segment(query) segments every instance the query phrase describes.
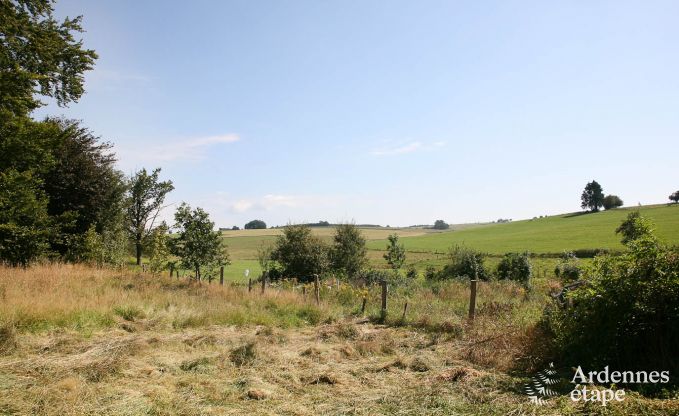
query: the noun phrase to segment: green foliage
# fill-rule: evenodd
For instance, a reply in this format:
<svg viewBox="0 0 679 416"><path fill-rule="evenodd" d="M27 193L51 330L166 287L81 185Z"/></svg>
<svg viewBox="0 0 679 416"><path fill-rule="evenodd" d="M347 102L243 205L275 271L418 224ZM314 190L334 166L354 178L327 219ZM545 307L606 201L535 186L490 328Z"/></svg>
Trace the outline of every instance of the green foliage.
<svg viewBox="0 0 679 416"><path fill-rule="evenodd" d="M245 224L244 229L265 229L268 227L267 226L265 222L261 220L255 219Z"/></svg>
<svg viewBox="0 0 679 416"><path fill-rule="evenodd" d="M642 216L639 211L632 211L616 230L616 234L620 234L622 237L621 242L626 245L632 241L636 240L642 237L654 235L651 222Z"/></svg>
<svg viewBox="0 0 679 416"><path fill-rule="evenodd" d="M434 224L433 229L440 230L444 230L449 229L449 224L442 220L436 220Z"/></svg>
<svg viewBox="0 0 679 416"><path fill-rule="evenodd" d="M556 277L560 278L566 282L570 282L578 280L581 276L583 271L580 265L579 259L577 257L573 252L566 251L563 254L559 262L556 266L554 272Z"/></svg>
<svg viewBox="0 0 679 416"><path fill-rule="evenodd" d="M150 175L143 169L135 173L131 178L129 182L129 186L127 206L127 220L129 225L128 232L135 245L136 261L139 266L141 261L143 246L143 241L148 235L154 227L154 223L161 209L166 196L170 192L174 189L171 181L159 181L160 168L155 168Z"/></svg>
<svg viewBox="0 0 679 416"><path fill-rule="evenodd" d="M330 250L330 257L333 269L339 272L344 273L350 278L354 278L367 263L367 256L366 241L358 227L354 224L339 224L336 228L332 246Z"/></svg>
<svg viewBox="0 0 679 416"><path fill-rule="evenodd" d="M669 199L675 203L679 203L679 191L676 191L670 195L669 198Z"/></svg>
<svg viewBox="0 0 679 416"><path fill-rule="evenodd" d="M165 269L169 263L170 257L169 242L168 227L164 222L160 225L152 230L148 239L149 241L148 246L149 262L150 268L153 273L157 273Z"/></svg>
<svg viewBox="0 0 679 416"><path fill-rule="evenodd" d="M616 195L607 195L603 200L603 207L607 210L617 208L623 206L624 204L621 198L620 198Z"/></svg>
<svg viewBox="0 0 679 416"><path fill-rule="evenodd" d="M588 209L594 212L599 211L599 208L603 206L604 198L603 190L600 184L595 181L593 181L587 184L581 196L581 207L584 209Z"/></svg>
<svg viewBox="0 0 679 416"><path fill-rule="evenodd" d="M305 225L289 225L283 228L283 234L277 238L274 248L271 254L271 258L279 263L282 268L282 272L285 277L293 277L298 279L303 282L307 282L312 281L315 274L322 274L328 270L329 266L329 250L325 243L317 237L312 235L310 227Z"/></svg>
<svg viewBox="0 0 679 416"><path fill-rule="evenodd" d="M182 267L195 271L197 280L201 278L201 268L212 268L229 264L228 253L223 245L220 233L214 231L214 223L210 221L208 213L200 208L192 209L188 204L182 203L175 213L175 223L174 227L178 230L177 237L171 240L171 252L180 258Z"/></svg>
<svg viewBox="0 0 679 416"><path fill-rule="evenodd" d="M555 344L562 354L564 364L580 365L584 368L602 368L607 364L613 369L623 370L668 371L672 374L679 372L679 363L676 359L676 347L679 343L679 288L679 250L663 246L651 234L642 234L638 238L628 241L628 252L618 256L600 256L595 259L592 267L585 272L584 278L587 284L568 292L566 306L554 306L546 312L545 321L554 333ZM653 388L652 384L644 388Z"/></svg>
<svg viewBox="0 0 679 416"><path fill-rule="evenodd" d="M529 285L532 273L532 266L529 254L525 252L523 253L508 253L503 256L497 267L497 272L498 278L512 280L519 282L527 286Z"/></svg>
<svg viewBox="0 0 679 416"><path fill-rule="evenodd" d="M56 20L53 15L52 1L47 0L0 1L0 100L0 111L8 111L18 115L26 115L42 104L34 97L34 93L54 98L59 105L64 105L72 101L77 101L83 93L84 72L91 69L97 56L95 52L83 48L82 42L74 36L83 32L81 25L81 17L67 18L62 21Z"/></svg>
<svg viewBox="0 0 679 416"><path fill-rule="evenodd" d="M490 280L490 275L484 266L484 254L466 246L457 245L449 249L448 256L448 263L436 275L437 279L467 278L472 279L477 278L483 280Z"/></svg>
<svg viewBox="0 0 679 416"><path fill-rule="evenodd" d="M5 262L13 266L25 266L30 262L43 254L47 248L47 240L49 236L49 219L47 213L47 197L40 188L40 182L29 172L20 173L13 169L0 173L0 262Z"/></svg>
<svg viewBox="0 0 679 416"><path fill-rule="evenodd" d="M388 236L388 244L385 255L384 253L383 257L393 270L397 270L401 268L406 259L406 251L404 245L399 243L399 238L397 234L393 234Z"/></svg>

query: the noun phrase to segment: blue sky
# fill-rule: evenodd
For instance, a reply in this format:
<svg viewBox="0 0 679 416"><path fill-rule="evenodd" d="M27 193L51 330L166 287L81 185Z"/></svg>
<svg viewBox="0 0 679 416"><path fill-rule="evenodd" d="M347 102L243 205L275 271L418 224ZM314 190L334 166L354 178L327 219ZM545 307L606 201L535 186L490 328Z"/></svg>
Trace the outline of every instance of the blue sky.
<svg viewBox="0 0 679 416"><path fill-rule="evenodd" d="M270 224L320 220L401 225L430 223L440 218L452 223L524 218L579 210L579 196L586 182L596 178L607 192L619 195L629 205L665 202L669 194L679 188L679 24L679 2L419 1L215 1L94 1L61 0L57 5L58 16L84 14L85 44L101 55L95 70L86 76L87 95L67 109L49 106L37 112L80 119L97 134L114 143L121 170L128 174L139 168L163 167L163 176L174 181L176 189L169 198L171 203L185 202L208 209L218 226L241 225L258 217Z"/></svg>

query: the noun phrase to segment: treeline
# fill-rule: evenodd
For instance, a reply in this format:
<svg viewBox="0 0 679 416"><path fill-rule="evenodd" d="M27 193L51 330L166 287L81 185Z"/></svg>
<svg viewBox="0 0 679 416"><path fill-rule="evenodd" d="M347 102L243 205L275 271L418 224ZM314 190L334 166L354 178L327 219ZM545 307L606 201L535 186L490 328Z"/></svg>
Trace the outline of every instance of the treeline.
<svg viewBox="0 0 679 416"><path fill-rule="evenodd" d="M202 267L228 264L228 255L206 211L183 204L177 209L173 226L178 232L175 238L168 238L169 225L157 221L167 194L174 189L171 181L160 181L160 168L149 172L143 169L128 178L115 168L116 161L111 145L87 129L80 121L49 117L38 121L32 117L33 111L45 104L40 99L53 99L60 107L76 101L84 94L84 73L93 68L97 55L75 37L82 33L81 18L58 20L53 16L53 1L24 0L13 2L0 1L0 262L13 266L25 266L38 259L122 265L132 249L138 265L147 249L152 269L167 267L172 255L179 266L192 269L200 277Z"/></svg>

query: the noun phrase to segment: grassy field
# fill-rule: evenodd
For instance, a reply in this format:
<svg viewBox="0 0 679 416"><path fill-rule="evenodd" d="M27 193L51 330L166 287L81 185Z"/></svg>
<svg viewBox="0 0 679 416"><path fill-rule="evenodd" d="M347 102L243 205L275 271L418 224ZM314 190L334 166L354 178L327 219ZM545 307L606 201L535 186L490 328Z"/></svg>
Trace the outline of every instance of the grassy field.
<svg viewBox="0 0 679 416"><path fill-rule="evenodd" d="M386 323L379 323L379 293L370 290L365 317L358 312L362 293L347 285L331 289L323 285L320 306L302 295L299 287L273 286L265 294L236 287L190 283L186 280L79 266L52 265L26 269L0 268L0 415L222 415L227 414L344 415L417 414L444 415L554 415L662 415L679 414L679 400L653 400L629 392L624 403L611 403L607 407L578 405L562 395L541 406L531 405L522 387L541 365L542 336L536 326L553 282L538 279L532 294L510 282L480 283L477 316L473 326L466 319L469 291L465 283L452 282L432 288L422 286L391 292ZM404 320L401 312L406 301L410 304Z"/></svg>
<svg viewBox="0 0 679 416"><path fill-rule="evenodd" d="M518 252L527 250L534 253L560 253L566 250L601 248L614 249L622 249L619 236L615 235L615 230L623 219L633 210L637 210L655 223L657 234L660 238L670 243L679 243L679 205L654 205L620 209L584 214L580 213L560 215L501 224L491 224L455 231L419 236L404 236L402 241L408 251L444 252L454 244L463 244L488 253L499 254L513 251ZM385 241L369 241L368 246L373 249L384 249Z"/></svg>

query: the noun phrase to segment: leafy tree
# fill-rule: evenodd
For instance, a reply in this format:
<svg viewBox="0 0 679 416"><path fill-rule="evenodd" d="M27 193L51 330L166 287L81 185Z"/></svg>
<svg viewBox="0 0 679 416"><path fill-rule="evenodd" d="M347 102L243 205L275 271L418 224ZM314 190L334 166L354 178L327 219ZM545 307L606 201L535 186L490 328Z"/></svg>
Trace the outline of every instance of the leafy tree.
<svg viewBox="0 0 679 416"><path fill-rule="evenodd" d="M623 206L623 201L618 196L614 195L607 195L603 200L603 207L607 210L617 208Z"/></svg>
<svg viewBox="0 0 679 416"><path fill-rule="evenodd" d="M208 213L200 208L192 209L188 204L182 203L175 213L175 223L174 227L178 230L177 237L171 240L171 252L180 258L182 267L195 271L197 280L201 279L201 268L212 268L224 265L230 264L227 251L222 242L221 234L214 231L214 223L210 221Z"/></svg>
<svg viewBox="0 0 679 416"><path fill-rule="evenodd" d="M640 215L639 211L632 211L616 230L616 234L621 234L622 237L621 242L626 245L633 241L646 236L651 236L653 232L652 225L649 220L648 220Z"/></svg>
<svg viewBox="0 0 679 416"><path fill-rule="evenodd" d="M442 220L436 220L434 224L433 229L440 230L444 230L449 229L449 224Z"/></svg>
<svg viewBox="0 0 679 416"><path fill-rule="evenodd" d="M354 278L361 269L367 264L366 250L366 241L362 234L360 229L354 224L346 223L348 224L340 224L336 227L330 254L333 268L338 271L343 272L350 278Z"/></svg>
<svg viewBox="0 0 679 416"><path fill-rule="evenodd" d="M532 271L532 265L530 261L529 253L525 252L523 253L508 253L504 255L497 267L497 273L499 278L502 279L514 280L528 286L530 282Z"/></svg>
<svg viewBox="0 0 679 416"><path fill-rule="evenodd" d="M60 222L60 234L66 234L52 242L52 248L61 254L77 253L79 248L71 246L79 240L75 236L84 234L93 225L99 234L120 234L122 225L126 185L122 173L115 169L115 157L110 151L111 147L109 143L103 142L76 121L57 119L52 119L47 121L57 128L59 133L53 144L50 152L54 162L43 178L45 191L49 198L48 213Z"/></svg>
<svg viewBox="0 0 679 416"><path fill-rule="evenodd" d="M257 259L263 274L268 275L271 270L275 267L275 263L272 257L273 248L269 245L263 245L258 248L257 253Z"/></svg>
<svg viewBox="0 0 679 416"><path fill-rule="evenodd" d="M406 258L406 252L403 244L399 244L399 238L397 234L388 235L388 239L387 252L382 256L393 270L399 270L405 262Z"/></svg>
<svg viewBox="0 0 679 416"><path fill-rule="evenodd" d="M53 0L16 0L0 2L0 111L8 111L17 115L25 115L43 104L34 97L34 93L54 98L59 105L64 105L72 101L77 101L84 92L83 83L83 73L91 69L97 56L94 51L83 48L82 41L76 39L75 35L83 32L80 16L72 19L66 18L62 22L53 17Z"/></svg>
<svg viewBox="0 0 679 416"><path fill-rule="evenodd" d="M321 274L327 271L329 265L328 252L327 246L317 237L312 235L310 226L305 225L289 225L283 228L283 234L278 237L271 254L271 258L279 263L282 268L283 275L287 277L294 277L304 282L312 281L315 274Z"/></svg>
<svg viewBox="0 0 679 416"><path fill-rule="evenodd" d="M561 260L556 264L554 272L556 276L567 282L575 281L581 278L583 271L578 258L574 252L569 251L565 251L561 257Z"/></svg>
<svg viewBox="0 0 679 416"><path fill-rule="evenodd" d="M584 209L588 209L594 212L598 212L600 207L604 206L603 205L604 196L602 187L595 181L593 181L587 184L581 196L581 207Z"/></svg>
<svg viewBox="0 0 679 416"><path fill-rule="evenodd" d="M164 222L150 232L148 239L149 262L150 268L153 273L157 273L163 270L167 267L170 258L169 241L168 227Z"/></svg>
<svg viewBox="0 0 679 416"><path fill-rule="evenodd" d="M29 172L18 172L12 169L4 172L0 172L0 262L5 262L13 266L26 266L33 260L45 253L49 234L49 219L47 213L47 197L40 188L40 182Z"/></svg>
<svg viewBox="0 0 679 416"><path fill-rule="evenodd" d="M264 221L255 219L245 224L244 229L266 229L267 227L265 222Z"/></svg>
<svg viewBox="0 0 679 416"><path fill-rule="evenodd" d="M129 223L129 233L135 245L136 261L139 266L141 261L143 246L143 241L153 228L156 219L161 209L166 196L170 192L174 189L171 181L159 181L160 168L155 168L150 175L143 169L135 173L130 180L129 185L127 209L127 219Z"/></svg>
<svg viewBox="0 0 679 416"><path fill-rule="evenodd" d="M679 191L677 191L673 193L669 196L669 199L675 203L679 203Z"/></svg>

